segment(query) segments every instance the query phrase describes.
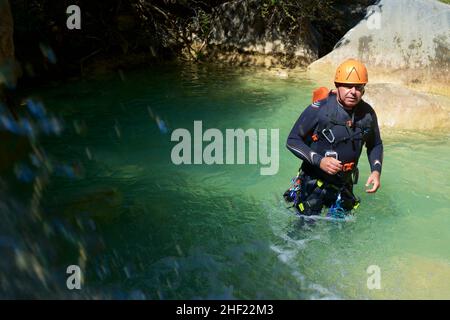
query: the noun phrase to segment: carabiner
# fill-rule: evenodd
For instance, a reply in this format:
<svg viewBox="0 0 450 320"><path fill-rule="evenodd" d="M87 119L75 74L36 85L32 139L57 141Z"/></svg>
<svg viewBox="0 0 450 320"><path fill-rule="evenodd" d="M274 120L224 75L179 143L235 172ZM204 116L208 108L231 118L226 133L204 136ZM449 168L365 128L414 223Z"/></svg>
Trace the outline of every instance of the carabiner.
<svg viewBox="0 0 450 320"><path fill-rule="evenodd" d="M322 132L322 133L328 142L332 144L335 140L335 137L333 133L330 129L323 129ZM327 136L325 132L327 130L330 132L331 139Z"/></svg>

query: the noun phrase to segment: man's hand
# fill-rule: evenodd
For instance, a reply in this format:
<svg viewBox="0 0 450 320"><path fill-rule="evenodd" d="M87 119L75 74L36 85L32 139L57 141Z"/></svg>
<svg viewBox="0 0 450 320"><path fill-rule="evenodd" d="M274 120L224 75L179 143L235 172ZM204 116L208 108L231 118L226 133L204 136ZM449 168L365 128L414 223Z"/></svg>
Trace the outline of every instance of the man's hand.
<svg viewBox="0 0 450 320"><path fill-rule="evenodd" d="M323 157L320 163L320 167L323 171L327 173L327 174L334 175L338 172L342 170L342 166L341 161L338 160L332 157Z"/></svg>
<svg viewBox="0 0 450 320"><path fill-rule="evenodd" d="M374 184L373 185L371 189L366 189L366 192L369 193L375 193L380 187L380 173L377 171L373 171L370 176L369 176L365 186L368 187L369 187L370 184Z"/></svg>

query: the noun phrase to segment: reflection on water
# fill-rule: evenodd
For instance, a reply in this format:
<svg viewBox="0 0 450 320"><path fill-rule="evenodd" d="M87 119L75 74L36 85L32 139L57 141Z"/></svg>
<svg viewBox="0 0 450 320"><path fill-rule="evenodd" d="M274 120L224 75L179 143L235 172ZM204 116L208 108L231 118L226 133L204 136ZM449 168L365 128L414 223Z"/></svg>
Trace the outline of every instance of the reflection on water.
<svg viewBox="0 0 450 320"><path fill-rule="evenodd" d="M450 217L448 213L450 188L444 177L450 173L448 135L428 135L382 131L386 147L381 191L373 196L363 193L368 173L367 159L362 158L360 184L354 189L363 201L354 217L345 222L319 219L310 223L301 220L285 207L281 197L300 163L284 148L284 139L301 111L309 103L313 84L301 77L279 78L255 71L194 65L181 68L170 66L65 85L31 92L31 96L40 96L47 109L36 101L24 116L38 134L31 137L24 124L23 135L1 127L0 133L9 146L1 145L0 215L2 222L0 231L0 287L0 297L167 299L238 299L449 298L450 255L448 250ZM204 127L222 130L229 128L280 129L280 170L276 176L261 176L257 165L204 165L176 166L171 163L170 152L175 143L170 141L170 133L177 128L192 128L195 120L202 120ZM76 264L84 271L82 289L75 292L66 288L66 267ZM382 275L382 290L368 290L366 269L371 265L379 265ZM39 116L57 120L39 123Z"/></svg>

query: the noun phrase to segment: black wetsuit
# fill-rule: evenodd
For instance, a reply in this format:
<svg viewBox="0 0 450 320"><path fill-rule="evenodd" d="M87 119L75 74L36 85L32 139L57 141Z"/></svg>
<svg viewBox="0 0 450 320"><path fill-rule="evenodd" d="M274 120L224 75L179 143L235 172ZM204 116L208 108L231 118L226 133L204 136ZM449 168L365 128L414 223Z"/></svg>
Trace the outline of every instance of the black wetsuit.
<svg viewBox="0 0 450 320"><path fill-rule="evenodd" d="M351 110L346 110L337 100L336 95L330 93L329 97L310 105L302 113L292 129L287 140L287 148L303 161L301 168L302 172L302 182L300 200L306 204L303 214L319 214L323 206L331 206L340 192L346 203L345 209L350 210L356 201L352 191L354 181L351 177L357 173L357 165L364 144L366 145L371 171L377 170L381 173L383 153L383 146L375 112L370 105L363 101ZM337 153L337 158L344 164L354 163L351 170L334 175L330 175L320 169L320 162L327 151L333 151ZM323 182L323 186L318 187L317 181Z"/></svg>

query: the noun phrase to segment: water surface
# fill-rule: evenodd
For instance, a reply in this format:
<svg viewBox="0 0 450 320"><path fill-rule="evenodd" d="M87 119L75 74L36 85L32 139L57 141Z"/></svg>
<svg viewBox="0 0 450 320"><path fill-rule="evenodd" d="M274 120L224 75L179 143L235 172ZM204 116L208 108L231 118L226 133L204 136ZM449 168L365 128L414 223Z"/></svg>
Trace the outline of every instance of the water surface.
<svg viewBox="0 0 450 320"><path fill-rule="evenodd" d="M41 88L29 94L42 100L48 110L63 119L65 129L61 135L40 138L39 146L49 158L78 168L76 177L50 175L40 178L42 186L36 192L36 183L20 183L10 174L4 193L12 196L12 204L4 205L3 247L10 259L2 262L3 296L157 299L303 299L450 298L450 236L449 135L434 133L428 134L382 130L385 152L381 190L374 195L365 194L364 187L369 171L365 152L360 161L360 182L354 189L363 201L353 217L345 222L320 220L305 225L284 203L281 196L300 163L284 146L287 135L302 110L309 104L314 83L301 75L284 78L256 69L235 69L193 65L182 66L166 66L125 73ZM169 154L176 143L170 140L170 133L177 128L185 128L192 132L194 120L202 120L204 131L208 128L279 129L280 169L276 175L262 177L259 165L173 165ZM65 268L71 264L80 265L84 276L82 291L67 291ZM381 290L367 289L367 267L377 264L381 271ZM26 223L17 220L18 211Z"/></svg>

